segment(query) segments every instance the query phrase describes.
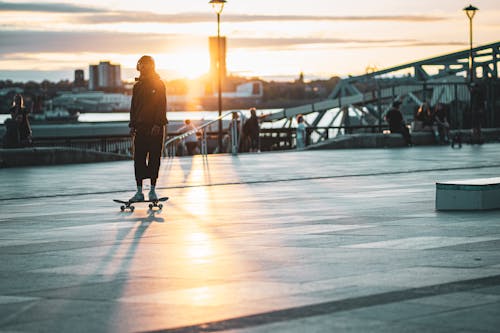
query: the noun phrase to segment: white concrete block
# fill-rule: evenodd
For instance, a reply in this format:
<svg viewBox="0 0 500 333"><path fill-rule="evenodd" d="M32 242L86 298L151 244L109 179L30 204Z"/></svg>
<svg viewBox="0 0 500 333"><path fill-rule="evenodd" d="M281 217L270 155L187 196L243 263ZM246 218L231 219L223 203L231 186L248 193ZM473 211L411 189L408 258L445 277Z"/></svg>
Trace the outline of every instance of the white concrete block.
<svg viewBox="0 0 500 333"><path fill-rule="evenodd" d="M488 178L464 180L457 181L439 182L436 183L436 210L483 210L500 209L500 177L495 178Z"/></svg>

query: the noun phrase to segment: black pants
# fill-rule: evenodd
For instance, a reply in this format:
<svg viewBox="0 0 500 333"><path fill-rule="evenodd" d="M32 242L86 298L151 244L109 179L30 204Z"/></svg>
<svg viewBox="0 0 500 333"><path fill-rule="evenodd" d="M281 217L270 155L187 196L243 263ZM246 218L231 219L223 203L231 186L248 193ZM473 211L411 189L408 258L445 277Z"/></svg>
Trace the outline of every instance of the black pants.
<svg viewBox="0 0 500 333"><path fill-rule="evenodd" d="M135 135L134 144L134 161L135 177L138 182L148 178L155 181L158 177L163 143L163 133L154 137L148 133L140 133L140 132Z"/></svg>
<svg viewBox="0 0 500 333"><path fill-rule="evenodd" d="M391 133L400 133L402 136L404 140L407 145L411 145L412 143L412 139L408 129L405 124L401 124L400 126L390 126L390 129Z"/></svg>

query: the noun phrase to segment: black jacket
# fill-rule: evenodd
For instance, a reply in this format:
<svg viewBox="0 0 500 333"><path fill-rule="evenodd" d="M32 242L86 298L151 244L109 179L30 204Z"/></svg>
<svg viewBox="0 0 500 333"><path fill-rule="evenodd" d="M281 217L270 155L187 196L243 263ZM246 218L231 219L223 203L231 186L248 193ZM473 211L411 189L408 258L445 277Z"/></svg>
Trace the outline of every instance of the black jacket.
<svg viewBox="0 0 500 333"><path fill-rule="evenodd" d="M166 96L166 89L164 84L160 78L155 72L150 75L144 76L142 75L135 84L133 88L133 94L131 104L129 127L134 128L139 130L144 129L148 129L155 125L162 126L167 125L166 109L167 105Z"/></svg>

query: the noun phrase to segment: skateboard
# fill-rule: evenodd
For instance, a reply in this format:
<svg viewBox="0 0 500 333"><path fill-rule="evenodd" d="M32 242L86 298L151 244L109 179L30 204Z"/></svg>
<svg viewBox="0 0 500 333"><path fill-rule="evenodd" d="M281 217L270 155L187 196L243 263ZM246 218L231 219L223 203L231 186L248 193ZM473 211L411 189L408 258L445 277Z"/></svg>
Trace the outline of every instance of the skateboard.
<svg viewBox="0 0 500 333"><path fill-rule="evenodd" d="M115 199L113 199L114 202L122 204L120 207L121 211L123 211L126 209L130 209L131 212L133 212L135 208L132 204L139 203L149 203L149 208L153 210L153 207L157 207L161 210L163 208L163 204L160 202L165 202L170 198L168 197L161 197L156 200L152 200L134 201L126 201Z"/></svg>

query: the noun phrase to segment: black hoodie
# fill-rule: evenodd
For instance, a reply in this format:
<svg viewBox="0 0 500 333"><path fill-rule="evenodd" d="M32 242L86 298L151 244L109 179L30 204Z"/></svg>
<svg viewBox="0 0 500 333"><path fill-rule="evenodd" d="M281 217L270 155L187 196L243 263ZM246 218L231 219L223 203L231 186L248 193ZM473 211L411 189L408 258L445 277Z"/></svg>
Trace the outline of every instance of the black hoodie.
<svg viewBox="0 0 500 333"><path fill-rule="evenodd" d="M129 127L139 130L149 130L153 125L163 126L168 123L166 116L166 89L164 84L156 72L148 75L141 75L133 87L133 94L131 104Z"/></svg>

